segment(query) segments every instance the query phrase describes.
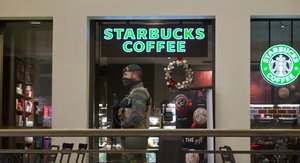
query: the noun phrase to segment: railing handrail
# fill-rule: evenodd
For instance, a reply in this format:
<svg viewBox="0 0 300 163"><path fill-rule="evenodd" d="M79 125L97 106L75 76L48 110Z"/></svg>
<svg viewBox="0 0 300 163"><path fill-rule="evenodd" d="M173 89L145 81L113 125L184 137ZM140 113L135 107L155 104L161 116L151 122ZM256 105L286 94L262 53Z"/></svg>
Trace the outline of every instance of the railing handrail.
<svg viewBox="0 0 300 163"><path fill-rule="evenodd" d="M300 129L0 129L0 137L9 137L32 136L38 136L61 137L91 137L95 136L102 137L127 136L192 136L215 137L240 137L263 136L300 136Z"/></svg>
<svg viewBox="0 0 300 163"><path fill-rule="evenodd" d="M8 153L12 154L16 153L17 154L23 153L24 154L28 153L29 154L45 154L66 153L158 153L159 149L154 149L148 150L150 149L144 150L131 150L127 149L119 150L114 149L110 150L93 149L83 150L75 150L77 149L71 150L60 150L40 149L0 149L0 154L3 153ZM300 151L298 150L233 150L229 151L219 150L183 150L185 149L181 150L186 153L200 153L221 154L231 153L236 154L285 154L296 155L300 155Z"/></svg>
<svg viewBox="0 0 300 163"><path fill-rule="evenodd" d="M60 150L42 149L0 149L0 154L3 153L28 153L33 154L42 153L46 154L63 153L157 153L158 151L158 149L154 149L140 150L128 150L130 149L124 150L115 150L117 149L107 150L96 149L80 150L75 149L73 150L66 150L62 149ZM299 152L300 154L300 151Z"/></svg>

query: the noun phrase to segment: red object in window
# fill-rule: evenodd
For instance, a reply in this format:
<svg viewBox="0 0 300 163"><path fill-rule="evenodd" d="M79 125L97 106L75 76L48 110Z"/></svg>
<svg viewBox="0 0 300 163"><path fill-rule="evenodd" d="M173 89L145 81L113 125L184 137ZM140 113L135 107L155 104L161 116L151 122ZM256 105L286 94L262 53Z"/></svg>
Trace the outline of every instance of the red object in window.
<svg viewBox="0 0 300 163"><path fill-rule="evenodd" d="M256 144L251 144L251 150L259 150L259 146Z"/></svg>
<svg viewBox="0 0 300 163"><path fill-rule="evenodd" d="M202 91L200 90L199 89L197 93L198 97L203 97L204 96Z"/></svg>
<svg viewBox="0 0 300 163"><path fill-rule="evenodd" d="M250 103L253 104L257 103L259 104L263 103L264 104L271 103L271 85L266 82L261 75L259 71L253 71L251 72L250 87Z"/></svg>
<svg viewBox="0 0 300 163"><path fill-rule="evenodd" d="M168 80L169 84L169 86L172 90L173 89L176 87L176 82L174 80L170 79Z"/></svg>
<svg viewBox="0 0 300 163"><path fill-rule="evenodd" d="M49 110L48 106L44 106L44 112L43 116L46 117L48 116L48 112Z"/></svg>
<svg viewBox="0 0 300 163"><path fill-rule="evenodd" d="M212 71L195 71L194 80L190 87L194 88L205 87L211 87L212 85Z"/></svg>
<svg viewBox="0 0 300 163"><path fill-rule="evenodd" d="M188 106L191 107L192 105L192 101L193 100L189 99L188 99L187 103L188 101Z"/></svg>

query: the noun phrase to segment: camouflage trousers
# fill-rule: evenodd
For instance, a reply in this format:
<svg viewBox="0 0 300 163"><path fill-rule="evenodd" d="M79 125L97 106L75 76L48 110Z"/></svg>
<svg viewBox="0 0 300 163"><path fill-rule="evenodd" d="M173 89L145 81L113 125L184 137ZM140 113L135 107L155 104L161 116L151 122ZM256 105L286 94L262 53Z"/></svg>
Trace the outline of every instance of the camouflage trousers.
<svg viewBox="0 0 300 163"><path fill-rule="evenodd" d="M146 150L148 141L148 138L146 137L122 137L121 142L122 140L122 146L125 148L123 149L134 150ZM123 159L125 162L126 163L147 163L146 157L146 153L126 153L122 154Z"/></svg>

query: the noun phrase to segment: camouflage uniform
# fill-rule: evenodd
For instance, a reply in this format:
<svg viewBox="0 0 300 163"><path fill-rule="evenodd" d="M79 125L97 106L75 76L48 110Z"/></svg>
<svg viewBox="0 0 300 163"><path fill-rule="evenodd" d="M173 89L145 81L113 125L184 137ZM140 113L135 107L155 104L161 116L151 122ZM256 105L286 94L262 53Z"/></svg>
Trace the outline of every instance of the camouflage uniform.
<svg viewBox="0 0 300 163"><path fill-rule="evenodd" d="M120 102L121 108L119 111L119 115L122 120L121 124L122 128L139 128L146 129L149 127L148 112L150 109L147 108L150 106L150 96L146 88L143 87L143 82L139 82L132 86L130 93L126 95L124 99ZM122 144L125 149L146 149L147 146L147 142L148 138L146 137L125 137L123 138L122 139ZM146 158L145 154L137 154L129 153L123 156L126 161L126 163L142 163L146 162Z"/></svg>
<svg viewBox="0 0 300 163"><path fill-rule="evenodd" d="M148 121L148 117L147 113L150 102L150 96L146 88L143 87L143 82L138 82L140 83L135 84L132 89L130 93L127 95L125 97L121 102L121 107L119 115L121 116L122 121L121 126L124 128L148 128L149 126Z"/></svg>
<svg viewBox="0 0 300 163"><path fill-rule="evenodd" d="M129 128L140 128L144 129L148 128L148 111L151 110L147 108L150 106L150 96L146 88L143 87L143 83L140 81L135 81L129 78L126 78L127 72L133 71L137 71L137 74L141 75L142 70L140 66L136 64L130 64L123 69L123 76L122 81L125 88L131 90L120 103L120 107L119 114L121 121L121 127L126 129ZM122 137L122 146L126 149L146 149L148 137ZM126 163L142 163L146 162L146 156L143 152L143 154L137 154L129 153L123 155Z"/></svg>

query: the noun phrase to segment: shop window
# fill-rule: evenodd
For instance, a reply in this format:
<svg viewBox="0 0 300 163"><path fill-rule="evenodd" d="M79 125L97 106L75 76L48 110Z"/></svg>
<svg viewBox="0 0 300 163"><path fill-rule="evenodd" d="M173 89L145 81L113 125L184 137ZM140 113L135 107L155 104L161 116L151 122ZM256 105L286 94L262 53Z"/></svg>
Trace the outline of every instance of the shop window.
<svg viewBox="0 0 300 163"><path fill-rule="evenodd" d="M6 128L51 128L52 122L52 101L51 103L52 92L52 21L0 21L0 46L2 66L1 79L2 83L1 84L1 108L0 113L2 117L1 120L1 127ZM42 143L43 138L37 138L34 145L31 145L32 148L41 148L48 143ZM16 140L16 144L17 146L23 143L24 139ZM12 143L8 144L4 141L3 146L11 145ZM24 140L33 140L30 137Z"/></svg>
<svg viewBox="0 0 300 163"><path fill-rule="evenodd" d="M122 83L123 69L129 64L138 64L141 68L143 72L142 80L144 85L148 90L151 97L149 124L149 129L203 128L213 128L213 124L214 64L214 20L157 20L99 21L91 21L91 48L93 57L91 63L94 63L94 85L91 89L95 98L91 109L95 120L93 128L120 128L119 124L112 119L115 115L113 110L114 102L121 101L128 92L124 87ZM207 149L207 142L206 138L201 139L188 137L182 140L187 141L185 144L186 148L193 148L194 140L202 143L193 149ZM108 138L101 138L95 142L100 145L94 148L106 148ZM158 138L149 138L148 144L154 148L158 147ZM107 157L104 155L100 155L100 160L105 161ZM149 155L149 162L156 156ZM191 73L194 78L190 78ZM178 86L177 83L183 83Z"/></svg>
<svg viewBox="0 0 300 163"><path fill-rule="evenodd" d="M284 129L295 129L299 128L300 116L299 117L300 93L300 80L297 72L300 48L299 44L300 36L299 29L300 31L300 20L296 19L270 19L266 20L258 19L253 19L251 22L251 71L250 76L251 80L250 91L250 111L251 129L271 129L275 128ZM294 148L298 143L298 138L294 137L251 137L251 150L266 149L270 150L279 149L296 149ZM251 160L254 162L259 162L274 159L280 161L284 158L288 160L295 156L292 156L258 155L258 157L253 155Z"/></svg>
<svg viewBox="0 0 300 163"><path fill-rule="evenodd" d="M279 20L275 21L270 21L270 45L282 44L291 45L292 41L292 21L290 20Z"/></svg>
<svg viewBox="0 0 300 163"><path fill-rule="evenodd" d="M271 47L278 44L287 45L291 47L297 51L299 51L299 33L298 35L299 21L297 20L252 20L251 25L251 92L251 104L272 104L276 105L281 104L298 104L300 103L298 94L300 93L300 86L299 79L295 77L296 78L290 79L294 81L287 84L283 83L272 83L272 81L264 80L260 67L260 64L263 54ZM283 59L286 59L286 65L283 74L287 74L290 67L292 66L288 64L288 58L283 56ZM273 63L269 64L275 73L281 73L275 70L277 68L275 63L276 59L272 58ZM274 66L272 68L271 64ZM290 80L286 78L285 80ZM271 79L275 79L275 77Z"/></svg>

